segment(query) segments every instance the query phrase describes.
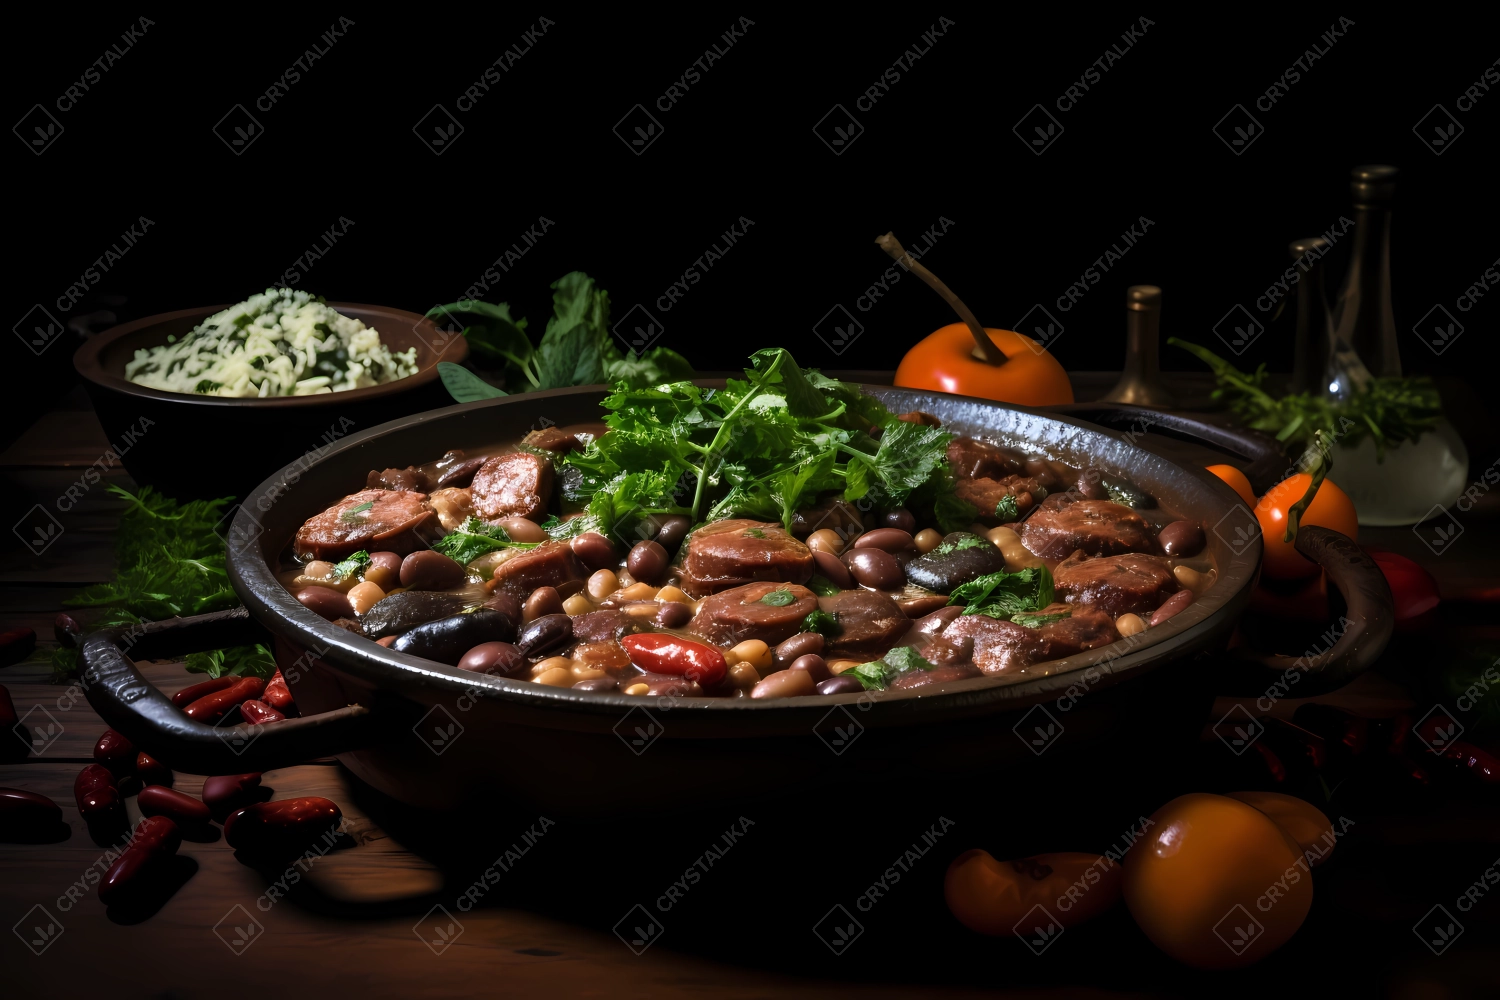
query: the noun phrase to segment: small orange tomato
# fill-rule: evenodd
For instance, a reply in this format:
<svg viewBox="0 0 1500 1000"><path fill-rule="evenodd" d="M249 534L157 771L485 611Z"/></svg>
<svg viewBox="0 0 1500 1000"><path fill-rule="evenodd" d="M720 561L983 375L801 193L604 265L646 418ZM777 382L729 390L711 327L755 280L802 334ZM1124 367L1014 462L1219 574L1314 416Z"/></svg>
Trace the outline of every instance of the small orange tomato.
<svg viewBox="0 0 1500 1000"><path fill-rule="evenodd" d="M1299 473L1274 486L1256 503L1254 510L1263 534L1264 557L1263 572L1272 579L1297 579L1312 576L1319 572L1319 567L1296 551L1293 544L1285 541L1288 510L1302 498L1311 483L1310 475ZM1331 480L1325 479L1313 501L1300 519L1300 525L1316 525L1337 531L1357 540L1358 518L1354 505L1347 495Z"/></svg>
<svg viewBox="0 0 1500 1000"><path fill-rule="evenodd" d="M954 323L939 329L912 348L901 361L894 380L896 386L960 394L1030 406L1042 406L1074 402L1073 390L1065 370L1052 355L1030 338L1009 330L986 328L991 340L1007 358L1005 365L993 366L973 356L975 344L972 334L964 323Z"/></svg>
<svg viewBox="0 0 1500 1000"><path fill-rule="evenodd" d="M1248 804L1224 796L1196 793L1175 798L1152 815L1146 834L1134 844L1124 860L1123 896L1134 920L1150 940L1169 955L1190 966L1208 969L1240 968L1259 960L1289 940L1306 919L1313 897L1312 881L1297 844L1268 816Z"/></svg>
<svg viewBox="0 0 1500 1000"><path fill-rule="evenodd" d="M1248 507L1253 508L1256 503L1256 498L1249 481L1242 471L1233 466L1225 464L1206 466L1206 470L1226 483L1243 499Z"/></svg>
<svg viewBox="0 0 1500 1000"><path fill-rule="evenodd" d="M1109 909L1120 898L1121 866L1098 854L1070 852L1045 854L1014 861L996 861L989 853L977 849L964 852L951 863L945 878L944 891L949 909L962 924L980 933L997 936L1034 931L1031 927L1018 928L1018 924L1039 904L1063 927L1071 927ZM1048 935L1047 918L1036 915L1038 935Z"/></svg>
<svg viewBox="0 0 1500 1000"><path fill-rule="evenodd" d="M1324 861L1331 852L1335 841L1333 825L1323 812L1303 799L1280 793L1264 791L1229 792L1229 797L1247 803L1268 816L1299 845L1310 865L1315 866Z"/></svg>

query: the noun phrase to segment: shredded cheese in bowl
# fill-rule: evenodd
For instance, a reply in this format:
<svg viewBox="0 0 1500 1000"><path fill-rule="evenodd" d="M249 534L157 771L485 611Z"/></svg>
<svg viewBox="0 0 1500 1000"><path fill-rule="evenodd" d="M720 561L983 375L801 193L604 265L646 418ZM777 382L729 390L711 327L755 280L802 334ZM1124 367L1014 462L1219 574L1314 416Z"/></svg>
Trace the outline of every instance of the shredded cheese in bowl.
<svg viewBox="0 0 1500 1000"><path fill-rule="evenodd" d="M261 398L321 394L379 385L410 376L417 372L416 349L393 353L381 341L379 332L357 319L340 314L320 298L302 290L270 289L206 318L182 338L169 337L166 345L136 351L125 372L127 380L148 387L176 392L233 397Z"/></svg>

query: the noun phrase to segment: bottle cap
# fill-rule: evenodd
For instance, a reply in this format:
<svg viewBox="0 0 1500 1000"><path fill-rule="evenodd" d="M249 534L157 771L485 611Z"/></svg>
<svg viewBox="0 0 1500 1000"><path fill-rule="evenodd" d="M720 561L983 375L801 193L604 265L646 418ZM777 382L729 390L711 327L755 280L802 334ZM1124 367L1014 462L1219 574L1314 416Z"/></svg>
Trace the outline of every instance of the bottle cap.
<svg viewBox="0 0 1500 1000"><path fill-rule="evenodd" d="M1127 309L1140 311L1159 310L1161 305L1161 290L1158 286L1144 285L1136 285L1127 289Z"/></svg>
<svg viewBox="0 0 1500 1000"><path fill-rule="evenodd" d="M1320 236L1300 238L1291 242L1288 247L1288 251L1294 262L1300 262L1304 256L1310 252L1314 255L1309 262L1309 266L1326 253L1330 247L1329 241Z"/></svg>
<svg viewBox="0 0 1500 1000"><path fill-rule="evenodd" d="M1389 202L1394 195L1395 183L1399 175L1399 168L1389 165L1366 165L1353 168L1351 172L1351 191L1356 204Z"/></svg>

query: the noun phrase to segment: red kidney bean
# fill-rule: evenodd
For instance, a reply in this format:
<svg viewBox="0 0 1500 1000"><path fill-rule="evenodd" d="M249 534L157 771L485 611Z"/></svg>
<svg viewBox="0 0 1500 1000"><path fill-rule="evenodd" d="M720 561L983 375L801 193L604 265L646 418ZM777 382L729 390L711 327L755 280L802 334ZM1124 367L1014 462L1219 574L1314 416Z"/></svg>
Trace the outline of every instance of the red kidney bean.
<svg viewBox="0 0 1500 1000"><path fill-rule="evenodd" d="M296 592L295 597L311 611L330 621L340 618L354 618L354 613L351 605L345 594L327 587L317 586L307 586Z"/></svg>
<svg viewBox="0 0 1500 1000"><path fill-rule="evenodd" d="M910 534L915 531L916 523L914 515L908 510L904 508L897 509L885 512L881 519L881 526L900 530Z"/></svg>
<svg viewBox="0 0 1500 1000"><path fill-rule="evenodd" d="M788 638L773 649L773 663L780 669L786 668L799 657L810 654L822 654L826 640L822 634L815 632L802 632Z"/></svg>
<svg viewBox="0 0 1500 1000"><path fill-rule="evenodd" d="M239 705L242 718L248 725L260 725L284 720L285 716L279 711L262 701L255 699L249 699Z"/></svg>
<svg viewBox="0 0 1500 1000"><path fill-rule="evenodd" d="M28 656L34 648L36 638L35 631L28 627L19 627L0 632L0 667L18 662Z"/></svg>
<svg viewBox="0 0 1500 1000"><path fill-rule="evenodd" d="M502 518L498 523L502 526L513 541L525 543L540 543L548 540L550 536L535 522L523 517L512 517Z"/></svg>
<svg viewBox="0 0 1500 1000"><path fill-rule="evenodd" d="M529 665L524 653L513 644L498 641L482 643L472 648L459 660L458 668L478 673L505 676L514 675Z"/></svg>
<svg viewBox="0 0 1500 1000"><path fill-rule="evenodd" d="M0 787L0 838L7 839L30 836L55 830L62 819L61 808L49 798L34 792L19 789Z"/></svg>
<svg viewBox="0 0 1500 1000"><path fill-rule="evenodd" d="M817 572L835 585L842 589L849 589L854 585L848 569L838 557L830 553L814 550L813 556Z"/></svg>
<svg viewBox="0 0 1500 1000"><path fill-rule="evenodd" d="M862 586L877 590L893 590L901 587L905 579L904 572L894 556L880 548L865 547L855 549L848 559L851 574Z"/></svg>
<svg viewBox="0 0 1500 1000"><path fill-rule="evenodd" d="M679 677L674 677L668 680L649 681L646 696L669 697L701 697L704 693L702 686L695 681Z"/></svg>
<svg viewBox="0 0 1500 1000"><path fill-rule="evenodd" d="M289 687L279 668L273 675L259 699L284 714L294 703Z"/></svg>
<svg viewBox="0 0 1500 1000"><path fill-rule="evenodd" d="M617 692L619 687L619 681L612 677L605 676L578 681L571 686L573 690L600 692Z"/></svg>
<svg viewBox="0 0 1500 1000"><path fill-rule="evenodd" d="M155 784L143 788L137 795L137 804L144 816L164 815L185 827L208 822L211 812L209 806L203 802L176 790Z"/></svg>
<svg viewBox="0 0 1500 1000"><path fill-rule="evenodd" d="M660 519L660 527L653 539L670 553L677 548L691 527L691 521L688 517L681 515L668 515Z"/></svg>
<svg viewBox="0 0 1500 1000"><path fill-rule="evenodd" d="M445 591L460 586L466 578L466 572L463 566L441 553L426 548L406 555L401 565L400 577L401 585L409 590Z"/></svg>
<svg viewBox="0 0 1500 1000"><path fill-rule="evenodd" d="M391 648L399 637L395 635L388 635L376 640L377 644L387 648Z"/></svg>
<svg viewBox="0 0 1500 1000"><path fill-rule="evenodd" d="M1201 552L1205 544L1205 536L1201 524L1195 521L1179 520L1170 523L1163 527L1157 537L1165 554L1171 557L1191 557Z"/></svg>
<svg viewBox="0 0 1500 1000"><path fill-rule="evenodd" d="M84 767L75 779L74 790L76 803L81 814L87 819L104 816L121 809L122 800L111 774L103 765L92 764Z"/></svg>
<svg viewBox="0 0 1500 1000"><path fill-rule="evenodd" d="M99 885L98 896L107 905L126 901L153 888L153 884L163 877L182 842L181 832L173 821L165 815L147 817L135 829L130 844L105 874Z"/></svg>
<svg viewBox="0 0 1500 1000"><path fill-rule="evenodd" d="M534 590L525 602L523 613L524 620L529 621L546 615L563 613L563 600L556 589L550 586L543 586Z"/></svg>
<svg viewBox="0 0 1500 1000"><path fill-rule="evenodd" d="M144 785L158 785L170 787L174 784L174 778L172 770L155 758L144 752L137 753L135 764L135 773Z"/></svg>
<svg viewBox="0 0 1500 1000"><path fill-rule="evenodd" d="M1162 624L1189 606L1194 600L1194 592L1187 590L1181 590L1169 597L1151 616L1149 625L1154 626Z"/></svg>
<svg viewBox="0 0 1500 1000"><path fill-rule="evenodd" d="M82 635L82 627L72 615L65 613L60 613L54 618L53 629L54 637L59 644L65 648L75 648Z"/></svg>
<svg viewBox="0 0 1500 1000"><path fill-rule="evenodd" d="M222 817L250 804L266 792L260 786L262 774L257 772L234 775L212 776L204 780L201 798L215 816Z"/></svg>
<svg viewBox="0 0 1500 1000"><path fill-rule="evenodd" d="M271 855L300 852L339 823L343 814L335 803L325 798L312 796L275 801L255 803L238 810L227 818L224 829L226 841L234 849L257 855Z"/></svg>
<svg viewBox="0 0 1500 1000"><path fill-rule="evenodd" d="M370 554L371 558L371 568L378 567L389 571L398 578L403 558L400 554L389 551L378 551Z"/></svg>
<svg viewBox="0 0 1500 1000"><path fill-rule="evenodd" d="M667 566L670 558L665 548L655 540L636 543L629 552L627 559L627 568L632 576L638 581L650 583L657 581Z"/></svg>
<svg viewBox="0 0 1500 1000"><path fill-rule="evenodd" d="M180 708L184 707L199 699L211 693L232 686L240 679L236 676L223 676L189 686L171 696L172 703Z"/></svg>
<svg viewBox="0 0 1500 1000"><path fill-rule="evenodd" d="M816 654L806 654L793 661L789 668L794 671L801 670L808 673L816 684L828 679L831 675L823 656Z"/></svg>
<svg viewBox="0 0 1500 1000"><path fill-rule="evenodd" d="M913 546L913 537L910 532L891 527L885 527L866 532L858 537L853 544L854 549L875 548L894 553Z"/></svg>
<svg viewBox="0 0 1500 1000"><path fill-rule="evenodd" d="M661 628L683 628L694 616L692 609L687 605L680 602L663 602L654 618L655 623Z"/></svg>
<svg viewBox="0 0 1500 1000"><path fill-rule="evenodd" d="M595 532L585 532L575 537L570 544L574 553L589 569L594 571L607 568L614 569L618 564L618 557L613 543L603 535Z"/></svg>
<svg viewBox="0 0 1500 1000"><path fill-rule="evenodd" d="M624 636L618 640L634 664L649 671L686 677L704 686L714 686L721 682L727 674L727 664L721 650L704 644L662 633L643 633Z"/></svg>
<svg viewBox="0 0 1500 1000"><path fill-rule="evenodd" d="M209 694L188 705L183 711L191 718L212 723L218 720L232 708L247 700L259 697L265 686L265 681L259 677L240 677L235 684L227 688Z"/></svg>
<svg viewBox="0 0 1500 1000"><path fill-rule="evenodd" d="M914 620L922 618L931 613L947 606L948 598L942 595L927 596L897 601L897 605L907 617Z"/></svg>
<svg viewBox="0 0 1500 1000"><path fill-rule="evenodd" d="M572 619L567 614L550 614L530 622L522 628L514 644L527 656L536 656L556 649L572 640Z"/></svg>
<svg viewBox="0 0 1500 1000"><path fill-rule="evenodd" d="M838 675L818 683L815 688L819 695L832 695L854 693L862 693L865 689L862 683L854 676Z"/></svg>
<svg viewBox="0 0 1500 1000"><path fill-rule="evenodd" d="M816 687L812 675L806 670L787 669L769 674L753 687L750 697L754 699L770 699L814 694Z"/></svg>
<svg viewBox="0 0 1500 1000"><path fill-rule="evenodd" d="M914 622L911 630L928 635L937 635L956 619L962 615L963 606L951 606L941 608Z"/></svg>
<svg viewBox="0 0 1500 1000"><path fill-rule="evenodd" d="M94 760L105 766L116 779L134 772L137 756L139 752L135 745L124 735L112 729L107 729L97 741L93 751Z"/></svg>

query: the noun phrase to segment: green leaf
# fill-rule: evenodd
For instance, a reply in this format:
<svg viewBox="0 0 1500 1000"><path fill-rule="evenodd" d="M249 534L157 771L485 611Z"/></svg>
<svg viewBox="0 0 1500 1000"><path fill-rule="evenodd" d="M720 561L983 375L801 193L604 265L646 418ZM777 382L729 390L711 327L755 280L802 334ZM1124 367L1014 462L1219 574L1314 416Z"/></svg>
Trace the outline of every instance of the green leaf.
<svg viewBox="0 0 1500 1000"><path fill-rule="evenodd" d="M461 403L474 402L480 400L505 396L506 392L490 385L468 370L457 364L449 362L439 362L437 366L441 380L452 398Z"/></svg>
<svg viewBox="0 0 1500 1000"><path fill-rule="evenodd" d="M478 300L461 300L450 304L435 307L427 312L427 317L470 317L477 321L465 327L463 333L476 357L484 360L509 362L524 371L534 350L525 333L526 319L513 320L508 303L493 304Z"/></svg>
<svg viewBox="0 0 1500 1000"><path fill-rule="evenodd" d="M790 590L778 589L767 593L758 602L773 607L783 607L793 603L798 599Z"/></svg>
<svg viewBox="0 0 1500 1000"><path fill-rule="evenodd" d="M540 543L522 543L513 541L503 526L487 523L476 517L470 516L458 529L446 535L432 546L433 550L447 556L463 566L487 553L509 547L531 549Z"/></svg>
<svg viewBox="0 0 1500 1000"><path fill-rule="evenodd" d="M789 411L795 416L810 418L825 416L834 409L806 378L789 352L782 348L759 350L751 356L753 373L763 377L774 370L767 381L767 385L777 387L786 400ZM751 371L747 370L747 376L752 375ZM781 364L775 364L779 357Z"/></svg>
<svg viewBox="0 0 1500 1000"><path fill-rule="evenodd" d="M832 596L841 592L840 588L831 581L821 575L814 575L805 586L819 596Z"/></svg>
<svg viewBox="0 0 1500 1000"><path fill-rule="evenodd" d="M935 665L921 657L913 646L897 646L890 650L879 660L859 665L845 672L859 679L866 689L883 690L902 675L915 670L931 671Z"/></svg>
<svg viewBox="0 0 1500 1000"><path fill-rule="evenodd" d="M340 514L340 521L347 524L356 524L365 520L361 516L373 508L375 502L371 501L366 501L345 510Z"/></svg>
<svg viewBox="0 0 1500 1000"><path fill-rule="evenodd" d="M255 676L270 680L277 668L276 660L265 645L257 644L248 646L233 647L222 650L189 653L184 662L187 671L205 673L211 678L226 676Z"/></svg>
<svg viewBox="0 0 1500 1000"><path fill-rule="evenodd" d="M968 549L979 548L994 545L989 540L973 534L965 533L961 538L952 542L943 542L932 551L932 555L941 556Z"/></svg>
<svg viewBox="0 0 1500 1000"><path fill-rule="evenodd" d="M655 347L638 357L632 349L624 359L609 362L606 373L607 380L612 383L622 383L633 388L642 388L671 382L695 379L697 375L689 363L679 354L665 347Z"/></svg>
<svg viewBox="0 0 1500 1000"><path fill-rule="evenodd" d="M949 604L965 604L964 615L981 614L1000 619L1010 619L1015 613L1034 612L1053 603L1054 589L1051 573L1044 565L1013 572L1002 571L982 576L954 588L950 595Z"/></svg>
<svg viewBox="0 0 1500 1000"><path fill-rule="evenodd" d="M800 631L817 632L826 636L836 636L842 633L842 628L838 623L834 615L820 609L810 612L805 618Z"/></svg>
<svg viewBox="0 0 1500 1000"><path fill-rule="evenodd" d="M333 573L334 580L341 581L351 576L360 576L372 562L370 554L363 549L354 553L334 566Z"/></svg>
<svg viewBox="0 0 1500 1000"><path fill-rule="evenodd" d="M1013 623L1029 628L1038 629L1048 624L1071 617L1070 610L1051 614L1032 614L1019 612L1012 615L1010 619Z"/></svg>
<svg viewBox="0 0 1500 1000"><path fill-rule="evenodd" d="M1018 498L1014 495L1006 495L998 501L995 509L994 516L1003 523L1013 522L1019 519Z"/></svg>

